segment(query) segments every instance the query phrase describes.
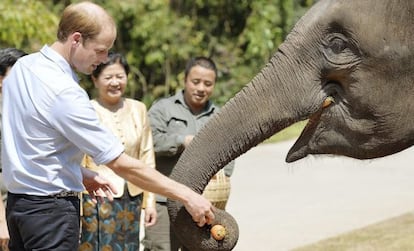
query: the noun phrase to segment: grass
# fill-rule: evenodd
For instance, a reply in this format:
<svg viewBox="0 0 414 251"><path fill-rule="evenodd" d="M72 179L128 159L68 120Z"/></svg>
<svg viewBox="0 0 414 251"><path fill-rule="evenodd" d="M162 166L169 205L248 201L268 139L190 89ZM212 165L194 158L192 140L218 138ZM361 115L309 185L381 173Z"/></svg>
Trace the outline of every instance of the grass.
<svg viewBox="0 0 414 251"><path fill-rule="evenodd" d="M293 251L410 251L414 250L414 211L391 219L359 229L309 245L292 250Z"/></svg>
<svg viewBox="0 0 414 251"><path fill-rule="evenodd" d="M312 244L291 250L292 251L414 251L414 212L412 212L393 218L349 232ZM295 138L299 136L307 121L303 121L295 124L279 132L264 142L265 143L274 143Z"/></svg>
<svg viewBox="0 0 414 251"><path fill-rule="evenodd" d="M275 143L286 140L297 138L300 134L307 122L308 121L302 121L297 123L296 123L288 127L274 135L265 141L263 142L266 143Z"/></svg>

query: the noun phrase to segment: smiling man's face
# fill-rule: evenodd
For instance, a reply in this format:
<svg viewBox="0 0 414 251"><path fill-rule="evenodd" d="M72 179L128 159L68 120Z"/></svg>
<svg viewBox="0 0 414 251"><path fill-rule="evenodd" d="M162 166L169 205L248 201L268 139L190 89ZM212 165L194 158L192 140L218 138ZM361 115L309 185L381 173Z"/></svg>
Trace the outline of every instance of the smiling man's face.
<svg viewBox="0 0 414 251"><path fill-rule="evenodd" d="M212 94L214 89L216 76L214 70L208 69L198 65L195 65L190 71L185 81L184 98L186 103L190 108L192 112L197 114L202 110Z"/></svg>

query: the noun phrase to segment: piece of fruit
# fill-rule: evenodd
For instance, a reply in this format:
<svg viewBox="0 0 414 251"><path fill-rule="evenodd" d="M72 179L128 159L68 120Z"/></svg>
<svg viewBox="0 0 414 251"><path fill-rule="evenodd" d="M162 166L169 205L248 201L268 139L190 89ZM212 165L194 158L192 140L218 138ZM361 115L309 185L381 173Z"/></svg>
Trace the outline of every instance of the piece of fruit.
<svg viewBox="0 0 414 251"><path fill-rule="evenodd" d="M224 226L218 224L213 226L210 231L214 239L219 241L224 239L226 234L226 230Z"/></svg>

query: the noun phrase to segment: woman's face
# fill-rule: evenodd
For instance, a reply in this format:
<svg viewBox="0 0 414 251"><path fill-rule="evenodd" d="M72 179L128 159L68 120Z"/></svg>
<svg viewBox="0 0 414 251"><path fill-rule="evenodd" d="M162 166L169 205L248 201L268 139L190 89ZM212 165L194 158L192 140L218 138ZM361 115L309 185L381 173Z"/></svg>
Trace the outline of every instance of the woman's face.
<svg viewBox="0 0 414 251"><path fill-rule="evenodd" d="M99 98L103 101L110 104L116 104L122 97L125 91L126 86L127 82L127 75L123 66L119 63L115 63L104 68L100 74L97 78L93 78L94 85L98 90Z"/></svg>

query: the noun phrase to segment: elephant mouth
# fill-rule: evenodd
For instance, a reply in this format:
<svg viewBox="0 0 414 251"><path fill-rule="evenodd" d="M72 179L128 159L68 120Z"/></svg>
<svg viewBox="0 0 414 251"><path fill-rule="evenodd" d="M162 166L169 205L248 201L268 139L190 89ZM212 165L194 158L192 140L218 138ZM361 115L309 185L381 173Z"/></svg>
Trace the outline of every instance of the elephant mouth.
<svg viewBox="0 0 414 251"><path fill-rule="evenodd" d="M290 163L296 161L305 157L308 155L308 143L313 135L319 123L322 114L324 110L328 108L335 103L335 99L331 96L327 96L323 101L319 109L313 114L308 118L308 122L301 133L298 139L289 151L286 158L286 162Z"/></svg>

